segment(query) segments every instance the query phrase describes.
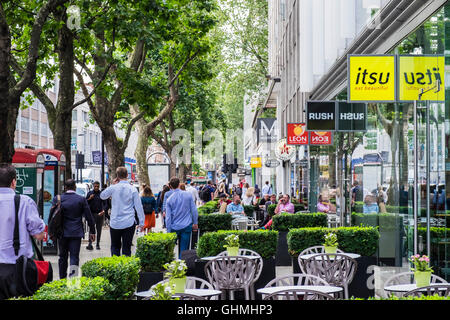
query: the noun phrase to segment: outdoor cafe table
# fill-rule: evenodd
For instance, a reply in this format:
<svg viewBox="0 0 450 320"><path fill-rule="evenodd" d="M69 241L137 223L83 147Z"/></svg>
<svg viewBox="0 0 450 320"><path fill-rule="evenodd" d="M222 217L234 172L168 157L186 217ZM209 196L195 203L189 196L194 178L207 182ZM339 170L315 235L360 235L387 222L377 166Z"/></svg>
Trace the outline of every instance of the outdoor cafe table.
<svg viewBox="0 0 450 320"><path fill-rule="evenodd" d="M210 256L206 257L202 257L199 259L203 260L207 260L208 261L213 260L218 258L229 257L227 256ZM243 255L237 255L237 257L242 257L252 259L258 259L259 257L260 256Z"/></svg>
<svg viewBox="0 0 450 320"><path fill-rule="evenodd" d="M272 294L278 291L285 290L295 290L299 291L304 290L313 290L318 291L322 293L329 294L334 294L343 291L343 288L335 286L319 285L301 285L297 286L293 285L295 286L276 286L257 289L257 292L263 295L267 295Z"/></svg>
<svg viewBox="0 0 450 320"><path fill-rule="evenodd" d="M384 287L384 290L388 292L399 293L406 293L408 292L420 288L414 283L410 284L401 284L388 286ZM444 283L430 283L429 287L430 286L439 286L443 284ZM424 287L423 291L425 292L426 290ZM442 288L442 290L446 290L446 288Z"/></svg>
<svg viewBox="0 0 450 320"><path fill-rule="evenodd" d="M359 254L351 253L336 253L338 254L348 256L350 258L356 259L360 257L360 255ZM311 254L301 255L300 258L304 260L310 259L312 257L316 255L318 255L318 253L313 253ZM331 256L330 258L332 258Z"/></svg>
<svg viewBox="0 0 450 320"><path fill-rule="evenodd" d="M222 293L220 290L206 289L185 289L185 293L198 296L205 297L211 297L220 295ZM147 290L149 291L145 291L137 292L136 291L135 296L142 298L151 297L155 293L151 290ZM176 292L173 296L175 297L177 296Z"/></svg>

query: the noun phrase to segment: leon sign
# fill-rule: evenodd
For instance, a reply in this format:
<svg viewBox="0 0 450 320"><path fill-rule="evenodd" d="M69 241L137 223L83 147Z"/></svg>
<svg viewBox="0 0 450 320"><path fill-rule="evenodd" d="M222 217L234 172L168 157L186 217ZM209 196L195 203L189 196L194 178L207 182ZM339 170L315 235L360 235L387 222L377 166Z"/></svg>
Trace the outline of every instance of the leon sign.
<svg viewBox="0 0 450 320"><path fill-rule="evenodd" d="M348 55L347 61L348 73L348 101L356 102L377 101L391 102L396 100L396 60L395 55Z"/></svg>
<svg viewBox="0 0 450 320"><path fill-rule="evenodd" d="M290 145L308 145L309 140L308 137L308 131L306 131L306 124L304 123L288 123L287 126L287 144Z"/></svg>
<svg viewBox="0 0 450 320"><path fill-rule="evenodd" d="M310 145L331 145L332 143L332 132L318 131L313 131L311 132L310 133Z"/></svg>

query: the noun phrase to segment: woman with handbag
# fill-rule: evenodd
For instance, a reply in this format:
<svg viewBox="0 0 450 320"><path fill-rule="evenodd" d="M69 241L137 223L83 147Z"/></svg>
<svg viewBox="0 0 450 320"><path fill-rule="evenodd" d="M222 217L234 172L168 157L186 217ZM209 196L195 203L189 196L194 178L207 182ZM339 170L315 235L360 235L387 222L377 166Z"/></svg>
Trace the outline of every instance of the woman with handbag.
<svg viewBox="0 0 450 320"><path fill-rule="evenodd" d="M154 228L156 223L155 213L156 209L156 200L150 187L144 185L144 189L141 196L141 200L145 216L144 231L145 233L152 232L152 228Z"/></svg>

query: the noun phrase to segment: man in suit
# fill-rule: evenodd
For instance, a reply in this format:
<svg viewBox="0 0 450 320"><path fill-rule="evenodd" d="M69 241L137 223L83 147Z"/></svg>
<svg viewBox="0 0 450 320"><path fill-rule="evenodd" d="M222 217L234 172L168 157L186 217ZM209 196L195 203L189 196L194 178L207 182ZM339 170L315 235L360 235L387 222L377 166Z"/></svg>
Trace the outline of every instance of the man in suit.
<svg viewBox="0 0 450 320"><path fill-rule="evenodd" d="M59 258L58 262L59 266L59 273L60 279L67 278L68 258L70 252L70 267L71 271L70 276L78 269L79 263L79 257L81 244L81 240L84 236L84 231L82 217L84 216L89 225L90 233L90 240L95 242L95 222L86 199L75 192L76 188L76 183L74 179L70 179L65 182L66 192L61 195L61 206L63 217L63 235L61 239L58 239L59 249ZM50 220L57 202L57 196L53 200L53 206L50 215Z"/></svg>
<svg viewBox="0 0 450 320"><path fill-rule="evenodd" d="M102 229L103 227L105 212L107 212L108 208L107 200L102 200L100 197L100 183L97 181L93 183L93 190L89 191L86 197L90 210L93 215L96 224L97 240L96 249L100 251L100 242ZM86 249L93 250L92 241L89 240L89 243Z"/></svg>

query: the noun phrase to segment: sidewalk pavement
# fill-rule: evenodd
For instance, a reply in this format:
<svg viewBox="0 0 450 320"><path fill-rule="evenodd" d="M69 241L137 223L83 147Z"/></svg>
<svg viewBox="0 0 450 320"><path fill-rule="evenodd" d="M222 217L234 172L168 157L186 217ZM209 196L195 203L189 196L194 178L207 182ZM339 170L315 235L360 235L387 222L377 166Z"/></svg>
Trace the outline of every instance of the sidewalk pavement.
<svg viewBox="0 0 450 320"><path fill-rule="evenodd" d="M100 244L100 250L97 250L95 247L96 242L93 243L94 250L87 250L86 247L88 244L87 238L82 240L80 252L80 261L79 268L86 262L96 258L105 257L111 257L110 245L111 245L110 231L108 226L103 226ZM53 279L55 280L59 279L58 255L44 255L44 259L52 263L53 273ZM276 273L277 277L279 276L286 275L292 273L292 266L276 266ZM166 229L163 228L161 214L156 221L155 229L154 227L153 230L155 232L166 232ZM132 254L135 254L136 246L136 239L137 239L136 235L133 237ZM176 245L175 249L174 256L176 256L178 249Z"/></svg>

